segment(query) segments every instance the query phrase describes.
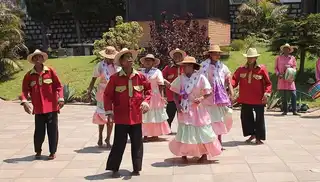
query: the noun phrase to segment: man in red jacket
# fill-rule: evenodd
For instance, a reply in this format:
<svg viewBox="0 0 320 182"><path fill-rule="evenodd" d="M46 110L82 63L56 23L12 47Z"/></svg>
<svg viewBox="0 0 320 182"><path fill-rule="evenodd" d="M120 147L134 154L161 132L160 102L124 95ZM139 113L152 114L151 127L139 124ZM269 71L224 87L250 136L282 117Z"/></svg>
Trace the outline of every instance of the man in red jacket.
<svg viewBox="0 0 320 182"><path fill-rule="evenodd" d="M239 94L238 103L242 104L241 109L241 119L243 134L245 136L251 136L246 142L250 142L256 138L256 144L263 144L262 140L266 139L265 123L264 114L264 108L270 94L272 90L272 84L269 77L267 69L262 65L258 65L256 61L260 55L255 48L250 48L244 56L247 57L247 61L246 65L237 69L233 76L232 80L232 84L234 88L239 86ZM253 110L256 114L255 120L254 118Z"/></svg>
<svg viewBox="0 0 320 182"><path fill-rule="evenodd" d="M48 137L50 154L49 156L49 160L53 160L56 156L55 154L57 150L58 138L58 114L59 110L63 107L64 103L63 94L63 87L56 73L53 69L48 67L43 64L48 58L47 54L38 50L28 56L28 61L34 65L33 69L27 72L23 80L22 87L22 92L21 97L23 109L29 114L35 114L34 148L36 153L36 159L41 159L42 145L44 141L46 128L47 128ZM31 96L31 100L33 107L33 112L27 101L29 95Z"/></svg>
<svg viewBox="0 0 320 182"><path fill-rule="evenodd" d="M137 51L131 50L124 48L116 55L114 60L116 64L122 67L121 71L112 75L104 93L104 105L108 121L114 120L115 126L114 141L107 163L106 170L112 170L112 177L116 178L120 177L119 169L127 141L127 136L129 135L131 143L131 151L133 167L133 171L131 174L136 176L139 175L142 168L143 151L142 128L142 113L146 113L149 109L149 103L151 95L151 86L146 77L142 74L132 68L133 63L137 56Z"/></svg>

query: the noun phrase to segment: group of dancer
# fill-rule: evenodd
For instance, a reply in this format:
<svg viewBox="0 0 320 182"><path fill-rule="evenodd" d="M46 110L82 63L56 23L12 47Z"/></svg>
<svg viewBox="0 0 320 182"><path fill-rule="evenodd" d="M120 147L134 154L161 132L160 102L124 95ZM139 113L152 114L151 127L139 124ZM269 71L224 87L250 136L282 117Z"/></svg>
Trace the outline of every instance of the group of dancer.
<svg viewBox="0 0 320 182"><path fill-rule="evenodd" d="M171 128L174 118L177 112L178 128L175 137L169 144L170 151L175 155L181 157L184 162L188 162L188 157L199 157L198 162L202 163L209 159L222 153L222 135L227 134L232 127L232 102L235 101L234 88L239 87L239 95L236 101L241 104L241 122L244 136L249 137L246 142L254 140L256 144L262 144L266 137L264 114L264 108L270 95L272 86L266 67L257 63L257 59L260 55L255 48L249 48L243 56L247 58L246 64L240 67L232 74L226 65L220 61L221 50L218 45L212 45L204 54L208 58L199 64L196 59L182 50L178 49L172 50L169 54L173 61L161 71L157 68L161 61L152 54L148 54L140 59L142 67L140 70L134 70L133 64L138 55L137 51L124 48L118 52L114 47L109 46L99 54L104 58L95 68L88 90L88 96L94 87L97 78L99 78L98 90L96 95L97 105L92 122L98 125L99 133L98 146L103 146L103 136L104 124L107 128L107 135L104 141L107 147L111 149L107 163L106 170L112 170L112 177L120 177L119 170L120 165L127 141L128 134L131 142L131 150L133 169L132 175L139 175L142 167L143 151L143 142L156 141L159 136L172 134ZM54 70L43 65L48 57L45 53L38 50L28 56L28 60L35 65L33 69L27 73L23 81L22 104L26 112L35 114L35 121L36 125L34 139L36 158L41 158L41 147L44 140L46 124L48 131L50 152L49 159L54 159L58 142L58 113L64 104L62 86ZM115 129L113 145L109 142L114 122ZM29 94L33 105L33 112L27 101ZM277 74L282 76L284 70L279 69ZM284 45L283 50L288 48L290 52L290 47ZM284 61L280 57L277 61Z"/></svg>

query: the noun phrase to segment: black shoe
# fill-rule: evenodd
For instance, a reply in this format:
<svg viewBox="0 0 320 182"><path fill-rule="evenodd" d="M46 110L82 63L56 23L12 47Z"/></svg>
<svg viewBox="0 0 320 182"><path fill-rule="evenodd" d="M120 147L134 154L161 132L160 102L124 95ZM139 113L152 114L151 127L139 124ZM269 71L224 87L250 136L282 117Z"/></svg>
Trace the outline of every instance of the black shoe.
<svg viewBox="0 0 320 182"><path fill-rule="evenodd" d="M130 173L132 174L130 175L135 176L140 176L140 172L138 171L134 171Z"/></svg>
<svg viewBox="0 0 320 182"><path fill-rule="evenodd" d="M112 178L120 178L121 176L119 172L117 171L113 171L112 174Z"/></svg>
<svg viewBox="0 0 320 182"><path fill-rule="evenodd" d="M296 112L293 112L293 115L298 116L300 116L300 114Z"/></svg>
<svg viewBox="0 0 320 182"><path fill-rule="evenodd" d="M287 112L283 112L284 113L280 114L284 116L287 115Z"/></svg>
<svg viewBox="0 0 320 182"><path fill-rule="evenodd" d="M36 153L35 158L37 160L41 159L41 152L37 152L39 153Z"/></svg>

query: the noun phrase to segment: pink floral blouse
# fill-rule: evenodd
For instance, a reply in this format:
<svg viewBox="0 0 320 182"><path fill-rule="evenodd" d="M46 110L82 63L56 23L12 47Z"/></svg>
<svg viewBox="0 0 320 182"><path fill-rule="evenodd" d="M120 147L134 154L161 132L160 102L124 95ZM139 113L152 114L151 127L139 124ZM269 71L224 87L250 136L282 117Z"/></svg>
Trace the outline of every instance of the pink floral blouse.
<svg viewBox="0 0 320 182"><path fill-rule="evenodd" d="M278 81L277 88L279 90L296 90L295 82L291 82L284 79L284 74L285 76L286 69L290 67L296 69L296 61L295 57L290 55L288 56L281 55L276 58L275 68L275 72L277 76L279 75L283 75L282 79L278 77Z"/></svg>

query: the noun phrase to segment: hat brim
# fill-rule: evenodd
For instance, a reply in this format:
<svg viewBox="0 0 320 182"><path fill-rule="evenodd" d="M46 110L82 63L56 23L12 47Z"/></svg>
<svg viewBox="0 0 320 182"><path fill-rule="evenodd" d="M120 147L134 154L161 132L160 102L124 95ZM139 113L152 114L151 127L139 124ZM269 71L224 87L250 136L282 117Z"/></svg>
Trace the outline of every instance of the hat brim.
<svg viewBox="0 0 320 182"><path fill-rule="evenodd" d="M144 57L143 56L140 60L141 64L144 64L144 61L147 59L153 59L154 61L154 66L158 66L160 63L160 59L156 58Z"/></svg>
<svg viewBox="0 0 320 182"><path fill-rule="evenodd" d="M251 55L243 54L244 57L249 58L259 57L261 54Z"/></svg>
<svg viewBox="0 0 320 182"><path fill-rule="evenodd" d="M138 55L138 51L134 50L124 50L126 51L121 51L116 54L114 59L114 63L119 66L120 66L120 64L119 60L122 55L129 53L133 54L132 55L133 60L137 60L136 59Z"/></svg>
<svg viewBox="0 0 320 182"><path fill-rule="evenodd" d="M185 62L181 61L183 62L176 63L181 66L187 64L192 64L196 66L198 66L194 69L199 70L201 66L201 65L197 63L191 62Z"/></svg>
<svg viewBox="0 0 320 182"><path fill-rule="evenodd" d="M110 59L115 59L115 57L117 53L117 52L114 54L107 54L106 55L105 50L103 50L99 52L100 55L105 58Z"/></svg>
<svg viewBox="0 0 320 182"><path fill-rule="evenodd" d="M202 54L207 55L208 55L208 54L213 52L222 53L224 51L218 50L210 50L206 51Z"/></svg>
<svg viewBox="0 0 320 182"><path fill-rule="evenodd" d="M173 56L175 53L179 53L182 54L183 59L185 56L186 58L186 54L187 55L185 51L181 50L173 50L169 52L170 57L173 58Z"/></svg>
<svg viewBox="0 0 320 182"><path fill-rule="evenodd" d="M36 52L38 53L33 53L27 56L27 60L32 64L34 64L34 62L32 60L33 56L39 55L43 56L44 61L43 62L47 61L48 59L48 55L44 52Z"/></svg>
<svg viewBox="0 0 320 182"><path fill-rule="evenodd" d="M291 46L284 45L280 47L280 51L281 49L282 53L284 48L289 48L290 49L289 53L290 53L294 52L294 48Z"/></svg>

